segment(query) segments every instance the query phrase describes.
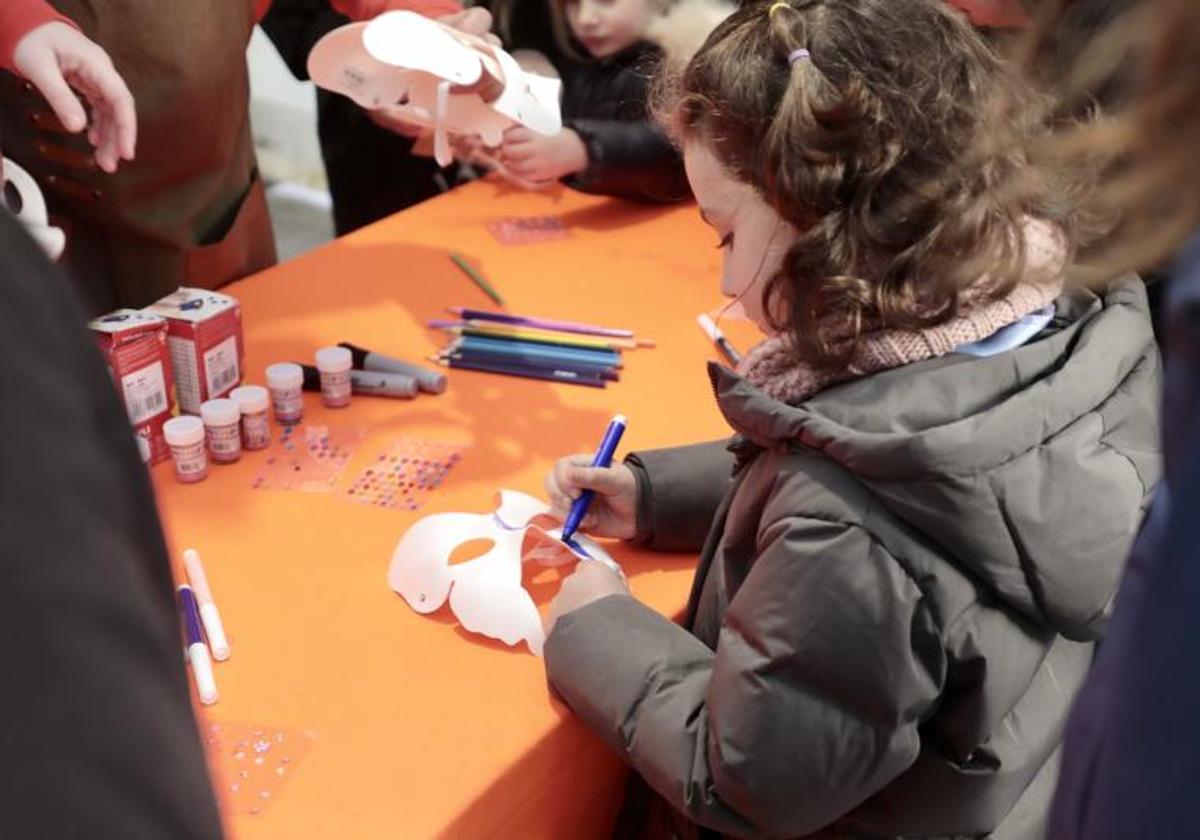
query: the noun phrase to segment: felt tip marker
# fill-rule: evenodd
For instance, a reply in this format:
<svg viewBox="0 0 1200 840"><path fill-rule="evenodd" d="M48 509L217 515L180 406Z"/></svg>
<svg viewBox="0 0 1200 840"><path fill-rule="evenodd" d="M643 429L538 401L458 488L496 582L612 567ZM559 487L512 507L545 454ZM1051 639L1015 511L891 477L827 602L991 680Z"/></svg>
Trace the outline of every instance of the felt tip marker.
<svg viewBox="0 0 1200 840"><path fill-rule="evenodd" d="M357 346L348 342L340 342L338 346L343 347L351 351L354 368L367 371L398 374L413 378L417 383L421 391L433 394L443 393L447 387L447 377L442 373L413 365L398 359Z"/></svg>
<svg viewBox="0 0 1200 840"><path fill-rule="evenodd" d="M605 468L611 466L613 456L627 425L627 418L623 415L619 414L614 416L606 430L591 466ZM579 527L594 496L594 491L588 489L583 491L573 503L562 529L562 540L570 546L572 537Z"/></svg>
<svg viewBox="0 0 1200 840"><path fill-rule="evenodd" d="M183 559L187 576L195 595L202 624L214 659L224 661L230 658L230 651L219 612L210 590L199 553L193 549L188 549L183 552Z"/></svg>
<svg viewBox="0 0 1200 840"><path fill-rule="evenodd" d="M735 366L741 362L742 357L708 314L702 314L697 317L697 322L709 339L715 344L730 363Z"/></svg>
<svg viewBox="0 0 1200 840"><path fill-rule="evenodd" d="M200 701L203 705L211 705L217 702L218 694L208 648L204 642L201 630L201 622L195 596L190 586L182 585L178 587L178 603L185 630L187 658L192 668Z"/></svg>

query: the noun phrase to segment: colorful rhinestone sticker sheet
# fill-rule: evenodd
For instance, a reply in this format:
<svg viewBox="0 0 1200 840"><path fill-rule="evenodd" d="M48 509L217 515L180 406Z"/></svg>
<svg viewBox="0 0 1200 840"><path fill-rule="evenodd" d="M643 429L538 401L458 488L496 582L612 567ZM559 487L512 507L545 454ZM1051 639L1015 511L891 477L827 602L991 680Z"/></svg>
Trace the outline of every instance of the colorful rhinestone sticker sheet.
<svg viewBox="0 0 1200 840"><path fill-rule="evenodd" d="M353 481L343 494L348 500L392 510L415 511L442 483L460 460L466 447L462 445L414 438L398 438L388 448L374 459Z"/></svg>
<svg viewBox="0 0 1200 840"><path fill-rule="evenodd" d="M297 425L280 428L268 450L263 454L262 465L251 484L254 489L288 490L310 492L328 492L332 490L365 437L365 431L360 428L343 428L320 425Z"/></svg>
<svg viewBox="0 0 1200 840"><path fill-rule="evenodd" d="M568 238L568 231L560 219L552 216L544 217L518 217L501 219L487 224L488 231L503 245L522 245Z"/></svg>
<svg viewBox="0 0 1200 840"><path fill-rule="evenodd" d="M281 794L287 782L294 774L315 739L312 732L263 725L209 722L201 727L204 746L223 812L236 815L261 816Z"/></svg>

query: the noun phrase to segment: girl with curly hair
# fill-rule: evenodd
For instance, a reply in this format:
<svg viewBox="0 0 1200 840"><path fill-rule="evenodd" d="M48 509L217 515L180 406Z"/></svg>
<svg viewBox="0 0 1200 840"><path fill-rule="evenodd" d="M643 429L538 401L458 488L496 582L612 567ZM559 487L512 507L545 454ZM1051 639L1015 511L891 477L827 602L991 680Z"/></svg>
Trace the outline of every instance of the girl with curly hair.
<svg viewBox="0 0 1200 840"><path fill-rule="evenodd" d="M783 0L746 6L717 27L696 55L662 82L658 109L683 151L689 182L724 255L723 289L768 335L735 370L709 365L715 400L735 432L732 440L632 454L613 468L591 468L589 455L561 459L546 484L560 516L584 489L596 492L583 529L665 550L702 552L682 627L645 606L602 564L581 562L552 604L544 660L553 687L637 772L618 834L859 837L1042 836L1055 780L1063 725L1106 621L1120 568L1159 473L1156 400L1159 365L1142 286L1120 281L1101 293L1063 288L1079 226L1065 176L991 140L1000 130L1036 135L1041 107L995 109L995 97L1038 105L963 16L939 0Z"/></svg>

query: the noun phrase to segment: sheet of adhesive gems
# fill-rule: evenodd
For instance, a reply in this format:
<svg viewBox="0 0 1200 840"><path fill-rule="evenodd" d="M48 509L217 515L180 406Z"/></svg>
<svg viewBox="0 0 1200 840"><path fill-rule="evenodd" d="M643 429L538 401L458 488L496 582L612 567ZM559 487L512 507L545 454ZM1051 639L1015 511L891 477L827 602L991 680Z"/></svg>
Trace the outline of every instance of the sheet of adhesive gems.
<svg viewBox="0 0 1200 840"><path fill-rule="evenodd" d="M345 497L352 501L393 510L415 511L439 487L460 460L466 447L462 445L414 438L397 438L355 478L345 492Z"/></svg>
<svg viewBox="0 0 1200 840"><path fill-rule="evenodd" d="M223 812L237 815L260 816L277 800L315 739L315 735L307 731L263 725L210 722L202 728L204 746Z"/></svg>
<svg viewBox="0 0 1200 840"><path fill-rule="evenodd" d="M332 490L361 444L366 432L360 428L347 428L318 425L285 426L278 430L270 447L261 454L261 466L251 486L256 489L289 490L309 492L328 492Z"/></svg>

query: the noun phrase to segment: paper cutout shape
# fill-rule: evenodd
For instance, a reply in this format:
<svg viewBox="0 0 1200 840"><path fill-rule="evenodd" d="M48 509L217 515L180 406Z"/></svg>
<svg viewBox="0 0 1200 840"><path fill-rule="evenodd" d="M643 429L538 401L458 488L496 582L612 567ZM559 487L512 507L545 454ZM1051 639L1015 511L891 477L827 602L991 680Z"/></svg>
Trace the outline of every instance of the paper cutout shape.
<svg viewBox="0 0 1200 840"><path fill-rule="evenodd" d="M263 459L251 485L253 489L286 490L306 492L331 492L364 438L365 430L356 427L342 428L319 425L284 426L270 447L261 454Z"/></svg>
<svg viewBox="0 0 1200 840"><path fill-rule="evenodd" d="M308 58L309 75L318 86L346 95L368 110L386 110L391 117L434 130L434 154L442 167L453 161L448 134L478 136L486 146L498 147L504 131L517 124L549 137L562 129L559 101L561 81L524 71L510 54L472 35L464 33L413 12L391 10L368 22L345 25L325 35L314 47Z"/></svg>
<svg viewBox="0 0 1200 840"><path fill-rule="evenodd" d="M487 224L487 230L502 244L508 246L530 244L567 238L569 234L560 218L552 216L541 217L517 217L501 219Z"/></svg>
<svg viewBox="0 0 1200 840"><path fill-rule="evenodd" d="M464 629L515 646L524 640L531 652L540 657L544 642L542 620L535 603L522 584L522 563L527 560L544 565L556 565L579 560L601 561L620 573L620 568L602 547L587 537L577 533L575 540L584 553L573 551L560 541L561 530L549 515L549 507L532 496L512 490L499 490L496 510L492 514L442 513L424 517L408 529L394 550L388 574L388 583L417 613L430 614L449 601L450 608ZM491 540L491 548L479 557L451 566L450 558L457 547L475 540Z"/></svg>
<svg viewBox="0 0 1200 840"><path fill-rule="evenodd" d="M315 739L313 732L263 725L212 722L202 727L204 747L216 791L224 813L257 817L279 798L287 781L293 776Z"/></svg>
<svg viewBox="0 0 1200 840"><path fill-rule="evenodd" d="M44 197L36 182L28 172L11 160L0 155L0 182L5 192L14 191L17 195L17 202L6 202L17 206L9 206L16 217L52 260L58 260L65 248L65 235L62 230L49 224L48 212Z"/></svg>

